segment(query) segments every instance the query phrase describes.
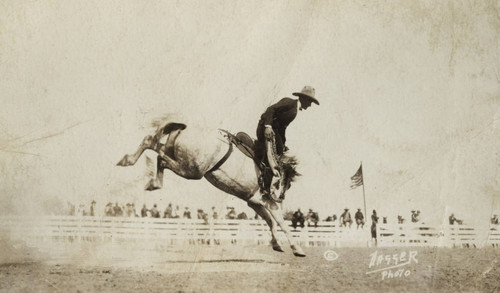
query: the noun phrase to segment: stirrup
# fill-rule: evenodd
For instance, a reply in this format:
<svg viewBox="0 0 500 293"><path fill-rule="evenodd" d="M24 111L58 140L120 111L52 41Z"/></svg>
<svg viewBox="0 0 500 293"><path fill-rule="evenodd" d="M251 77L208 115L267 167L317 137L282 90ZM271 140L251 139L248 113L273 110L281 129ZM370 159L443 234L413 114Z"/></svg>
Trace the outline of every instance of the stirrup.
<svg viewBox="0 0 500 293"><path fill-rule="evenodd" d="M282 203L283 201L283 199L281 197L277 199L272 198L272 197L269 192L265 191L267 192L262 193L262 200L275 202L276 203Z"/></svg>

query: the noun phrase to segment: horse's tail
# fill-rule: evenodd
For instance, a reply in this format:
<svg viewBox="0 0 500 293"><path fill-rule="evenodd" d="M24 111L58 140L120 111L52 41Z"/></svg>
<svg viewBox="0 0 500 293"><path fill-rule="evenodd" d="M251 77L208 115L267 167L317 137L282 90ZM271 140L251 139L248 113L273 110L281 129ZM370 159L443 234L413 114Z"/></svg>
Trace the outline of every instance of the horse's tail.
<svg viewBox="0 0 500 293"><path fill-rule="evenodd" d="M162 127L163 127L170 122L178 120L178 117L175 117L178 115L167 113L157 117L153 118L150 124L150 126L158 129Z"/></svg>

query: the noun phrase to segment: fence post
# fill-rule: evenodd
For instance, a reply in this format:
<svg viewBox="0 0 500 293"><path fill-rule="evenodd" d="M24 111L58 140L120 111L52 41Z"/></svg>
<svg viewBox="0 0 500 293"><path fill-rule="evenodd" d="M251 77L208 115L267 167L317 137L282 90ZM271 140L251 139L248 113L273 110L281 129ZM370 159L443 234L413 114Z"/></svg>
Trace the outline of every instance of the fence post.
<svg viewBox="0 0 500 293"><path fill-rule="evenodd" d="M77 236L78 242L81 242L81 223L82 217L80 214L77 219Z"/></svg>

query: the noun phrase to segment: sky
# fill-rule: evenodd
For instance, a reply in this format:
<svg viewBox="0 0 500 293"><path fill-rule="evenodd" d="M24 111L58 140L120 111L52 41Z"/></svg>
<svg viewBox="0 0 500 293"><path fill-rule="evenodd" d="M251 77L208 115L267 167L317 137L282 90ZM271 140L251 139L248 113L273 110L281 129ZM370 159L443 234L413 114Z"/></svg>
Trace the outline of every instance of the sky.
<svg viewBox="0 0 500 293"><path fill-rule="evenodd" d="M350 179L362 162L367 213L374 209L394 223L398 214L410 220L410 210L420 210L425 223L441 223L450 213L470 224L487 223L492 213L500 213L500 192L498 171L499 127L499 5L493 1L472 2L452 1L348 1L48 1L0 1L0 103L0 202L6 211L40 213L45 206L57 206L56 202L88 203L95 198L100 209L107 201L165 206L168 202L207 210L214 205L221 212L229 205L253 215L244 202L218 190L206 181L186 180L166 171L163 189L151 192L143 191L148 180L144 155L134 167L123 168L115 166L124 154L134 152L144 136L154 132L150 121L160 116L173 115L182 123L246 132L253 136L261 114L271 104L309 85L314 87L320 104L300 112L287 131L287 145L298 158L301 177L292 187L283 206L289 210L313 208L324 218L348 208L353 212L363 206L363 188L350 189ZM148 151L144 154L154 159L156 154Z"/></svg>

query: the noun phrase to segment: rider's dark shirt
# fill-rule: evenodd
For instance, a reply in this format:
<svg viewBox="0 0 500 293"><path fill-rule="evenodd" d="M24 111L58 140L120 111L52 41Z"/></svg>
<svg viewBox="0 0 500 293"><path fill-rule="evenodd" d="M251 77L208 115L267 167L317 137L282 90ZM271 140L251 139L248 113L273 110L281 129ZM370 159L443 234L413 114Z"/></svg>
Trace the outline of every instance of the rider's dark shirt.
<svg viewBox="0 0 500 293"><path fill-rule="evenodd" d="M297 115L298 100L293 99L289 98L284 98L275 104L268 107L266 111L261 115L257 132L257 137L259 141L263 142L264 139L263 134L263 128L267 125L271 125L274 131L277 136L277 151L280 155L283 151L282 149L285 144L286 140L286 129L290 123L294 120Z"/></svg>

